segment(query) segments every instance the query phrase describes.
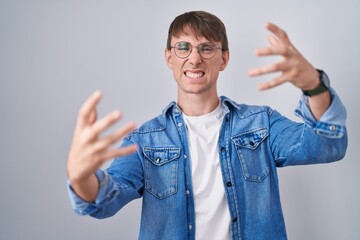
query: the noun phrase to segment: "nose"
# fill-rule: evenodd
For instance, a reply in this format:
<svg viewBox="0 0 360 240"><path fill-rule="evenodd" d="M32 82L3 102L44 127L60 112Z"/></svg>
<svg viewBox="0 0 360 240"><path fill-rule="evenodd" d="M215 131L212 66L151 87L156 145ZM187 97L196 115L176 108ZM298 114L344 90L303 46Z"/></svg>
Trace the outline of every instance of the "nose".
<svg viewBox="0 0 360 240"><path fill-rule="evenodd" d="M190 63L193 65L197 65L201 63L202 59L199 52L198 48L193 48L192 52L191 53L188 58Z"/></svg>

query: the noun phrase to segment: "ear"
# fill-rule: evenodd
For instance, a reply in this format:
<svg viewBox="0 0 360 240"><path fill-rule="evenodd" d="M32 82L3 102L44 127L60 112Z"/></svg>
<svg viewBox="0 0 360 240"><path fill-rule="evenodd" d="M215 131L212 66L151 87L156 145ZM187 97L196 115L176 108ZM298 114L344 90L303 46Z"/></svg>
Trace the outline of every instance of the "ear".
<svg viewBox="0 0 360 240"><path fill-rule="evenodd" d="M170 50L166 48L165 49L165 59L166 63L171 70L172 68L172 63L171 48Z"/></svg>
<svg viewBox="0 0 360 240"><path fill-rule="evenodd" d="M226 70L225 69L229 61L229 55L230 55L229 51L224 51L226 52L222 52L222 64L220 66L220 71Z"/></svg>

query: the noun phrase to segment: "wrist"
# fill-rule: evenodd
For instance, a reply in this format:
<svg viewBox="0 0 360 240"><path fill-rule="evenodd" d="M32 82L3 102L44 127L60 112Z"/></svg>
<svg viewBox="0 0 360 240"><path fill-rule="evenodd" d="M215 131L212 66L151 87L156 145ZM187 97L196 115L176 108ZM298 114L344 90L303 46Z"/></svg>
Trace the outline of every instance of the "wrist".
<svg viewBox="0 0 360 240"><path fill-rule="evenodd" d="M99 189L106 184L107 180L108 180L108 176L107 172L103 171L99 169L95 172L95 175L98 181L98 187Z"/></svg>
<svg viewBox="0 0 360 240"><path fill-rule="evenodd" d="M312 87L309 86L308 88L302 89L303 93L307 96L315 96L325 92L328 91L328 90L330 86L330 82L328 77L324 71L316 69L318 73L318 79L317 77L316 85Z"/></svg>
<svg viewBox="0 0 360 240"><path fill-rule="evenodd" d="M301 90L304 91L311 91L317 88L321 83L320 77L320 73L315 69L314 68L314 73L312 74L313 76L312 80L310 81L309 82L307 85L302 87Z"/></svg>

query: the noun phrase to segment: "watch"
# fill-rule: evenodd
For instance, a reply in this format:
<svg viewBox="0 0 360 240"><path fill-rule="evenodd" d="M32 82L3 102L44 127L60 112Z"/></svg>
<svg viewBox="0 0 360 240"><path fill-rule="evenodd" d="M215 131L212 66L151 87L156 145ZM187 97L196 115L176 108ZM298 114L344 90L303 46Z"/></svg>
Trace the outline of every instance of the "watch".
<svg viewBox="0 0 360 240"><path fill-rule="evenodd" d="M304 94L304 95L309 96L314 96L322 93L326 91L330 88L330 81L327 75L324 71L317 69L320 78L320 82L319 86L314 89L310 90L302 90Z"/></svg>

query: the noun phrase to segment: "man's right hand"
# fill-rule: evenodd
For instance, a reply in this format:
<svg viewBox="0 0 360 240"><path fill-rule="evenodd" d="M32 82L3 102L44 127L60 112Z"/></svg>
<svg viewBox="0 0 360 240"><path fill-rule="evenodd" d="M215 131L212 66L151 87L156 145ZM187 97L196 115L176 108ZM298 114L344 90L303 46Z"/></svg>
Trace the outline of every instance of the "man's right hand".
<svg viewBox="0 0 360 240"><path fill-rule="evenodd" d="M112 126L121 119L121 114L119 111L115 111L98 120L97 119L97 114L96 107L101 98L101 91L95 91L84 103L79 112L72 142L67 162L67 173L73 189L83 200L90 202L95 200L98 190L98 181L95 175L95 171L100 168L103 163L110 159L120 156L129 155L137 150L137 145L132 145L125 147L115 149L110 146L123 138L131 132L136 127L134 123L129 123L116 131L106 136L101 136L101 134Z"/></svg>

